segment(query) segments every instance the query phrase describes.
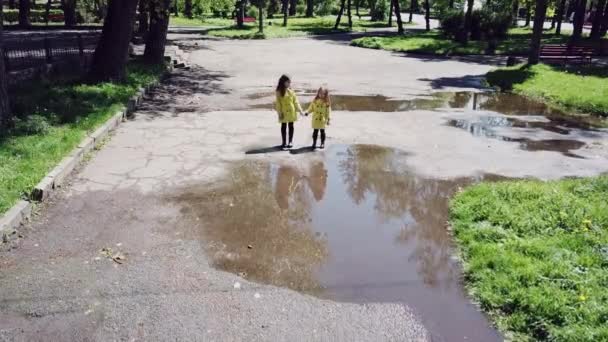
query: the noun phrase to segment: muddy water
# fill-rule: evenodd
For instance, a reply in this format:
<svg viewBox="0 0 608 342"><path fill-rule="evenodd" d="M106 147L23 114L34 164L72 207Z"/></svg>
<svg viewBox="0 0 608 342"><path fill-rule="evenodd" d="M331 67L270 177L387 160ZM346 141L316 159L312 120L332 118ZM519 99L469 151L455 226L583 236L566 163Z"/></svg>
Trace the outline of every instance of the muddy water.
<svg viewBox="0 0 608 342"><path fill-rule="evenodd" d="M402 302L413 308L438 341L496 341L501 339L489 325L487 320L467 299L460 282L460 268L452 258L452 243L446 228L448 199L461 187L482 180L493 180L497 178L490 175L449 180L426 179L409 172L405 166L406 153L377 146L353 145L349 146L333 146L326 151L311 155L303 166L296 167L258 162L245 162L235 165L224 182L212 189L191 187L172 198L183 206L183 213L193 220L195 229L191 234L205 246L214 266L254 281L286 287L332 300L352 302Z"/></svg>

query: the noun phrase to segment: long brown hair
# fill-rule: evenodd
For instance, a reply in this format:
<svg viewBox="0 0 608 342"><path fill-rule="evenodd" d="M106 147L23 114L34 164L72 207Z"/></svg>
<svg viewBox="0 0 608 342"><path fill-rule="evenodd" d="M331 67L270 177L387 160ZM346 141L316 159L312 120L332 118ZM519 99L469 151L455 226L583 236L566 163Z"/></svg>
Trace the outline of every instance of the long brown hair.
<svg viewBox="0 0 608 342"><path fill-rule="evenodd" d="M322 86L318 89L314 100L320 100L324 102L329 106L331 107L331 102L330 95L328 89ZM325 93L325 99L321 99L321 94L324 93Z"/></svg>
<svg viewBox="0 0 608 342"><path fill-rule="evenodd" d="M286 83L291 81L288 75L282 75L279 80L278 83L276 90L278 92L282 95L280 96L285 96L287 89Z"/></svg>

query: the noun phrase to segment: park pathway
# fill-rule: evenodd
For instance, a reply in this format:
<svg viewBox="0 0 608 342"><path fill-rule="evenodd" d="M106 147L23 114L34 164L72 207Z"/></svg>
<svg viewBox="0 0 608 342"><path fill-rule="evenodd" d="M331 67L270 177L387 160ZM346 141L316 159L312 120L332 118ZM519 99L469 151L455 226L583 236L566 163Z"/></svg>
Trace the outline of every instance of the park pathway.
<svg viewBox="0 0 608 342"><path fill-rule="evenodd" d="M608 154L607 132L550 121L540 116L516 116L516 105L503 107L509 115L479 108L481 101L471 93L482 90L482 76L493 67L491 60L454 60L407 57L382 51L354 48L328 38L284 39L265 41L212 41L193 33L173 36L190 55L191 70L177 72L149 98L133 119L121 125L108 142L74 175L72 183L41 208L33 223L19 231L24 237L1 246L0 255L0 340L238 341L427 341L489 341L501 338L463 294L445 226L445 199L465 183L457 180L529 176L547 179L577 175L594 175L606 170ZM290 74L303 103L309 101L315 88L325 83L332 91L336 107L325 153L269 153L278 141L278 125L271 109L274 83L282 73ZM297 209L327 222L316 234L259 227L284 227L279 208ZM332 195L347 192L358 204L385 214L386 220L365 218L365 228L354 217L359 213ZM296 124L296 147L310 144L309 121ZM331 228L342 229L341 221L352 225L352 235L369 232L351 244L348 231L337 240ZM306 178L314 200L301 201L291 195ZM377 229L396 222L415 227L414 235ZM354 196L361 187L369 189L365 198ZM393 162L379 161L375 156L390 154ZM367 176L352 184L347 175ZM260 177L249 171L256 167L266 173ZM277 177L276 185L267 187L265 181ZM372 246L381 237L387 245ZM216 223L220 230L207 230Z"/></svg>

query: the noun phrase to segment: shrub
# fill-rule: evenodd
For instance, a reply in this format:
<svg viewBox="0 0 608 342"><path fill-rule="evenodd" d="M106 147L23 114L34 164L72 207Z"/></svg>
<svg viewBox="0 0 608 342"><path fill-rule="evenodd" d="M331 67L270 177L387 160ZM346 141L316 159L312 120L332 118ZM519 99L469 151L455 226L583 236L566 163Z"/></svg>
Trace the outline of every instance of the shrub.
<svg viewBox="0 0 608 342"><path fill-rule="evenodd" d="M46 10L31 10L30 13L29 18L31 22L41 23L46 21ZM18 22L19 18L19 11L14 9L4 10L4 22ZM51 18L49 18L49 22L63 22L63 10L50 10L49 14ZM58 16L60 17L53 18L53 16Z"/></svg>
<svg viewBox="0 0 608 342"><path fill-rule="evenodd" d="M258 14L258 10L257 8L252 6L247 9L246 17L250 17L257 18Z"/></svg>
<svg viewBox="0 0 608 342"><path fill-rule="evenodd" d="M464 29L464 22L465 20L463 11L453 10L444 13L444 14L440 19L440 24L442 33L447 37L452 39L456 39L461 33Z"/></svg>
<svg viewBox="0 0 608 342"><path fill-rule="evenodd" d="M483 11L482 19L480 25L481 30L486 40L499 39L503 39L507 37L507 34L512 22L512 18L510 13L502 12Z"/></svg>
<svg viewBox="0 0 608 342"><path fill-rule="evenodd" d="M296 7L296 13L299 15L304 15L306 11L306 5L302 4L298 4Z"/></svg>
<svg viewBox="0 0 608 342"><path fill-rule="evenodd" d="M387 14L389 10L389 2L386 0L378 0L376 4L375 10L370 13L372 21L383 21L387 20Z"/></svg>
<svg viewBox="0 0 608 342"><path fill-rule="evenodd" d="M45 117L38 115L31 115L24 119L16 119L15 125L15 129L18 134L28 135L39 134L43 134L47 133L50 129L51 125Z"/></svg>

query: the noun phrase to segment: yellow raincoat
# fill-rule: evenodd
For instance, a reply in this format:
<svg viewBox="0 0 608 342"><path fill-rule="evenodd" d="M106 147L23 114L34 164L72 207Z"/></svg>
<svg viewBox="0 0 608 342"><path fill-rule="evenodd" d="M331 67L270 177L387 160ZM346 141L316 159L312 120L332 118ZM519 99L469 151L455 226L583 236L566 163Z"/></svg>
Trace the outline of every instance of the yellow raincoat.
<svg viewBox="0 0 608 342"><path fill-rule="evenodd" d="M312 129L325 129L327 123L329 122L330 118L331 109L329 105L320 99L316 99L309 105L308 112L312 114Z"/></svg>
<svg viewBox="0 0 608 342"><path fill-rule="evenodd" d="M298 117L297 113L302 111L301 107L295 94L292 89L287 89L285 96L281 96L278 91L276 95L276 99L275 108L278 114L280 123L289 123L297 121Z"/></svg>

